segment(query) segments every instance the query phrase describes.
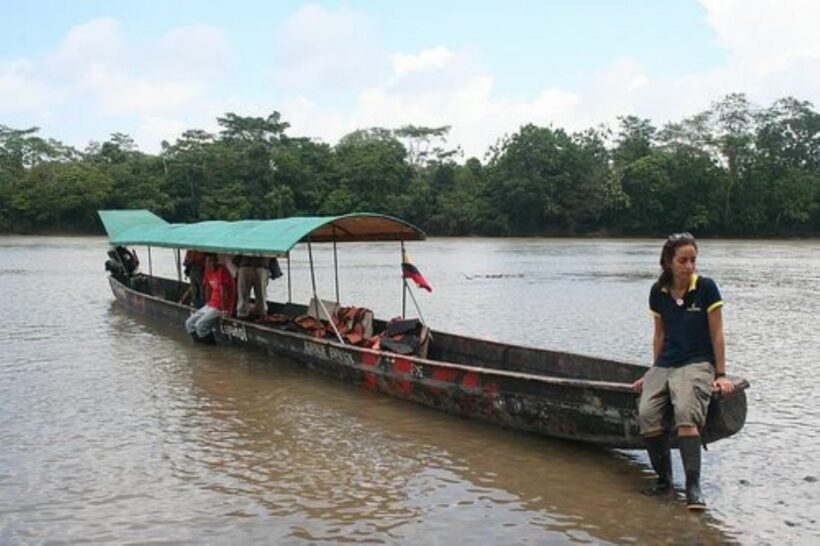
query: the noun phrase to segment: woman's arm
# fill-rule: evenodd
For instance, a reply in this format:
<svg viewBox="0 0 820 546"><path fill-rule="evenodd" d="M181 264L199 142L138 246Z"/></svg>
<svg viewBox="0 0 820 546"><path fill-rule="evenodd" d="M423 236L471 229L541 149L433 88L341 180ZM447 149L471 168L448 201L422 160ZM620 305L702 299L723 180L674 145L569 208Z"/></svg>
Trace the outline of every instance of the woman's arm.
<svg viewBox="0 0 820 546"><path fill-rule="evenodd" d="M708 314L708 321L711 339L713 347L715 359L715 370L717 374L725 374L725 347L722 320L722 309L718 307Z"/></svg>
<svg viewBox="0 0 820 546"><path fill-rule="evenodd" d="M665 331L663 321L660 316L654 315L654 324L653 347L653 364L657 360L661 353L663 345Z"/></svg>
<svg viewBox="0 0 820 546"><path fill-rule="evenodd" d="M725 350L725 344L723 331L722 310L720 306L708 313L708 322L713 348L715 359L715 366L716 378L713 384L714 388L722 393L729 393L734 390L734 386L732 382L724 377L726 373Z"/></svg>

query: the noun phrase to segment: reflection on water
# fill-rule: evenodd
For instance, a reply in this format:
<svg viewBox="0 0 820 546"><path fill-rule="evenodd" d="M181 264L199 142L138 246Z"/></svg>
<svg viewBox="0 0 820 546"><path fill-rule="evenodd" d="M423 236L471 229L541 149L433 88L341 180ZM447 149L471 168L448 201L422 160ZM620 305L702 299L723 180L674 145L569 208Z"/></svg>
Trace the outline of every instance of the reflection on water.
<svg viewBox="0 0 820 546"><path fill-rule="evenodd" d="M818 341L814 335L820 285L817 243L703 242L701 268L717 279L724 291L730 367L751 379L749 424L739 436L713 445L704 457L709 513L700 517L687 513L678 499L652 500L639 492L651 480L643 454L603 451L498 429L364 391L304 371L295 364L249 351L192 345L181 330L136 319L114 305L102 272L106 243L95 238L0 238L0 301L4 301L0 374L0 543L62 539L100 542L307 541L449 544L597 542L754 543L811 542L818 532L818 473L810 455L819 448L816 395L800 396L817 376ZM433 240L411 248L415 261L435 287L434 295L418 294L427 319L441 329L633 361L646 361L650 331L644 304L656 259L655 241L506 240ZM400 311L395 245L341 246L343 302L365 303L384 317ZM309 287L303 259L294 259L296 300L305 301ZM332 261L319 251L319 283L332 295ZM171 255L154 250L154 269L173 276ZM274 297L282 298L287 290L282 282L270 285Z"/></svg>

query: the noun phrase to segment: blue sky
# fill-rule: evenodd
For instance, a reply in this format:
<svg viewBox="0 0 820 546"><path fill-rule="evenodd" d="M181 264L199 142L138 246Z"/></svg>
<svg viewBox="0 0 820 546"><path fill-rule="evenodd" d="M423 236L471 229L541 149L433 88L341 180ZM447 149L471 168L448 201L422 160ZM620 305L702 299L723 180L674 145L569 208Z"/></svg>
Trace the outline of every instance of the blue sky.
<svg viewBox="0 0 820 546"><path fill-rule="evenodd" d="M367 2L38 1L4 2L0 27L0 123L14 127L40 126L43 134L82 148L90 140L104 140L114 131L129 133L144 151L155 152L163 139L172 141L186 128L216 129L215 117L230 111L245 115L265 115L276 109L292 124L291 134L315 137L332 143L351 130L368 126L452 125L450 143L461 145L467 155L481 156L497 138L529 122L577 130L601 123L614 123L618 115L637 114L661 123L695 113L728 92L742 91L761 106L785 94L816 102L820 99L820 36L815 27L820 17L820 2L805 0L535 1Z"/></svg>

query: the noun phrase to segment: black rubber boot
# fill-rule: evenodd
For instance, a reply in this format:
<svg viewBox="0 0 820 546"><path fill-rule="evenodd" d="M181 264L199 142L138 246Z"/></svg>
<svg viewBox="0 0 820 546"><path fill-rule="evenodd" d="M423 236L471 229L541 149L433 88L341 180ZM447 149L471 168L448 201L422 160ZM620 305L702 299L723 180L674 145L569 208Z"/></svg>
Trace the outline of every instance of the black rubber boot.
<svg viewBox="0 0 820 546"><path fill-rule="evenodd" d="M660 436L645 438L647 449L651 464L658 477L654 486L646 490L645 493L651 495L659 495L666 494L672 491L673 481L672 471L671 454L668 435L665 433Z"/></svg>
<svg viewBox="0 0 820 546"><path fill-rule="evenodd" d="M688 509L694 511L702 511L706 509L706 505L701 492L700 484L701 462L701 440L700 436L684 436L678 438L679 449L686 477L686 500Z"/></svg>
<svg viewBox="0 0 820 546"><path fill-rule="evenodd" d="M216 343L213 332L209 332L206 336L199 338L199 339L202 343L210 345L214 345Z"/></svg>
<svg viewBox="0 0 820 546"><path fill-rule="evenodd" d="M193 341L198 343L201 342L201 337L200 339L196 332L189 332L189 334Z"/></svg>

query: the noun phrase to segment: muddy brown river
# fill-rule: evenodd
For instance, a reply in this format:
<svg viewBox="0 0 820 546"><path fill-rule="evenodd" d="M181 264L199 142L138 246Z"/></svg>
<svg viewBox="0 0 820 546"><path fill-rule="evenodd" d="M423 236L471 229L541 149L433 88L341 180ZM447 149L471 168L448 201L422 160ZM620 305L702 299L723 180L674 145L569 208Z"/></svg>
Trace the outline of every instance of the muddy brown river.
<svg viewBox="0 0 820 546"><path fill-rule="evenodd" d="M103 268L107 242L97 237L0 237L0 544L75 543L203 543L562 544L567 543L820 544L820 326L820 241L701 241L700 273L715 278L722 290L729 370L751 381L747 426L736 436L712 445L704 455L704 493L710 508L704 515L688 514L681 499L657 500L640 494L652 478L644 453L601 450L492 427L356 388L303 370L293 362L249 351L192 344L182 330L131 316L114 303ZM661 240L487 239L435 239L407 245L414 261L433 286L434 293L416 292L425 319L435 329L528 345L648 364L651 350L651 320L647 310L648 291L656 272ZM398 244L339 245L341 303L368 306L383 318L401 313ZM310 288L306 251L298 248L293 258L293 300L306 303ZM319 295L333 299L332 249L317 246ZM176 279L172 252L153 248L150 261L154 272ZM286 281L282 278L268 286L271 299L287 299ZM148 269L147 249L137 247L144 272ZM676 485L682 487L682 471L675 453Z"/></svg>

